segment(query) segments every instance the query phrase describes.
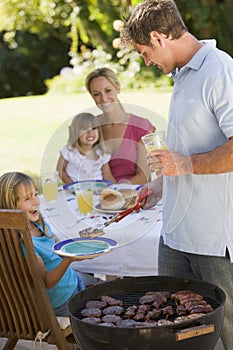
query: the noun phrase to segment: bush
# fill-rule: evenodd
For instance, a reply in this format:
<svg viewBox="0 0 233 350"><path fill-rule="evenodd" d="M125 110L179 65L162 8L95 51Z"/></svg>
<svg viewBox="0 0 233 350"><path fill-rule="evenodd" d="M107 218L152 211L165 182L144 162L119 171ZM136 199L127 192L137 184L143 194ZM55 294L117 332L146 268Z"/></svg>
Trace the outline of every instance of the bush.
<svg viewBox="0 0 233 350"><path fill-rule="evenodd" d="M119 55L122 54L122 57L117 57L119 58L118 62L113 62L111 55L103 51L101 47L92 51L87 50L83 53L72 56L70 62L73 68L69 67L66 67L61 70L60 74L51 79L46 80L46 84L50 93L64 93L69 94L86 91L85 84L85 79L89 72L100 67L107 66L115 71L121 83L122 89L142 89L160 87L168 87L172 85L173 81L170 77L163 75L154 66L148 67L145 69L140 69L143 64L141 57L134 51L119 51Z"/></svg>
<svg viewBox="0 0 233 350"><path fill-rule="evenodd" d="M17 48L11 48L3 39L4 33L0 33L0 48L1 52L0 59L0 86L1 84L0 98L4 98L8 97L17 96L36 95L45 93L47 91L47 87L44 82L47 79L59 73L61 67L66 65L70 62L67 53L69 46L50 37L39 39L37 35L26 32L17 32L16 38Z"/></svg>

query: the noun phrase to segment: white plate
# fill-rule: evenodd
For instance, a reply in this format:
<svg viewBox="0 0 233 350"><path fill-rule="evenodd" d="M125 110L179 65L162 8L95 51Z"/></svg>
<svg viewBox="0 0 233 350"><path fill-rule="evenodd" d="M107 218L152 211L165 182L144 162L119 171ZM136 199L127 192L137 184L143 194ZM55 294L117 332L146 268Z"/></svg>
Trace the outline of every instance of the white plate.
<svg viewBox="0 0 233 350"><path fill-rule="evenodd" d="M105 180L88 180L84 182L90 182L94 183L94 192L95 190L98 194L99 193L106 187L111 185L112 183L111 181ZM63 189L69 192L70 193L74 193L74 185L78 183L82 182L84 181L75 181L77 182L72 182L68 184L63 185Z"/></svg>
<svg viewBox="0 0 233 350"><path fill-rule="evenodd" d="M109 209L102 209L100 204L99 202L96 206L95 204L95 209L96 211L101 213L116 214L128 209L129 209L131 208L127 206L126 208L124 207L121 208L117 210ZM120 186L122 187L118 189L124 189L131 190L133 189L128 187L124 187ZM135 202L131 207L134 207L135 203L136 204L136 200Z"/></svg>
<svg viewBox="0 0 233 350"><path fill-rule="evenodd" d="M116 214L121 212L125 210L124 208L118 210L104 209L101 208L100 204L98 204L94 207L97 212L111 214Z"/></svg>
<svg viewBox="0 0 233 350"><path fill-rule="evenodd" d="M118 243L112 239L101 237L96 237L94 238L80 238L68 239L61 241L57 243L53 246L53 251L57 254L63 257L72 257L78 260L89 259L99 256L108 252L112 249L117 247Z"/></svg>

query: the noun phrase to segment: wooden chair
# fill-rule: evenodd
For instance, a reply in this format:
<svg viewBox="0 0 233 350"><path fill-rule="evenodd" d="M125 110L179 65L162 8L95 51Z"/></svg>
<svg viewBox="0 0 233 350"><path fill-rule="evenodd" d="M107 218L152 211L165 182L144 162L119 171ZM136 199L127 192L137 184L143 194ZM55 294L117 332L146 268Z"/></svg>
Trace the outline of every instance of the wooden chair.
<svg viewBox="0 0 233 350"><path fill-rule="evenodd" d="M0 337L8 338L3 350L13 350L19 339L30 340L35 340L38 335L49 333L43 340L49 344L55 344L59 350L69 350L69 343L75 343L70 324L65 330L61 329L50 301L40 273L38 269L38 264L32 241L27 219L25 213L20 210L0 210ZM22 249L22 241L26 247L27 260Z"/></svg>

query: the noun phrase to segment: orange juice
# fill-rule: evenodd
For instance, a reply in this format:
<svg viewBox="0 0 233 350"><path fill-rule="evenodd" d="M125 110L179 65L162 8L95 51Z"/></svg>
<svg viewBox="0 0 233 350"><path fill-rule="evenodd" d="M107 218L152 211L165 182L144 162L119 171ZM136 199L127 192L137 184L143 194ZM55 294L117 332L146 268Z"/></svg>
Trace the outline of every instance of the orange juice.
<svg viewBox="0 0 233 350"><path fill-rule="evenodd" d="M90 213L93 209L93 193L91 189L89 190L83 190L82 192L78 193L76 193L77 202L78 206L78 209L81 214L86 214Z"/></svg>
<svg viewBox="0 0 233 350"><path fill-rule="evenodd" d="M162 144L160 145L147 145L145 146L147 151L149 152L155 150L168 150L167 146L166 146Z"/></svg>
<svg viewBox="0 0 233 350"><path fill-rule="evenodd" d="M55 172L47 173L41 175L41 183L44 199L47 201L54 201L57 199L58 191L58 173L56 170Z"/></svg>
<svg viewBox="0 0 233 350"><path fill-rule="evenodd" d="M142 140L148 152L155 150L168 150L166 143L166 135L165 131L157 131L157 132L144 135L142 138Z"/></svg>
<svg viewBox="0 0 233 350"><path fill-rule="evenodd" d="M141 137L147 151L148 152L159 150L168 150L168 148L166 144L166 135L165 131L158 131L158 132L147 134ZM151 180L154 180L157 176L156 171L160 169L159 168L155 168L155 164L154 167L153 171L151 171Z"/></svg>
<svg viewBox="0 0 233 350"><path fill-rule="evenodd" d="M42 183L42 189L44 198L48 201L52 201L56 200L58 192L58 189L57 180L52 180Z"/></svg>

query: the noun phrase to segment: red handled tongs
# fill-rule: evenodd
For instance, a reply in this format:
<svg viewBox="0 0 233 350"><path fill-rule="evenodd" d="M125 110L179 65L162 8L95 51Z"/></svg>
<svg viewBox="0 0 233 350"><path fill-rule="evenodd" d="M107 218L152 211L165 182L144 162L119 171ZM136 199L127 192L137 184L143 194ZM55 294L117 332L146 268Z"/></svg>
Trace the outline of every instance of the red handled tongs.
<svg viewBox="0 0 233 350"><path fill-rule="evenodd" d="M115 215L114 216L111 220L107 221L104 223L104 227L106 227L110 225L110 224L114 222L118 222L128 215L134 211L138 212L140 209L143 203L143 200L153 191L149 190L148 190L140 196L139 197L136 204L132 207L121 212Z"/></svg>

